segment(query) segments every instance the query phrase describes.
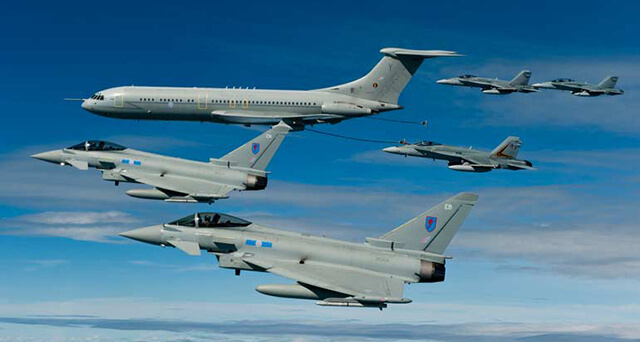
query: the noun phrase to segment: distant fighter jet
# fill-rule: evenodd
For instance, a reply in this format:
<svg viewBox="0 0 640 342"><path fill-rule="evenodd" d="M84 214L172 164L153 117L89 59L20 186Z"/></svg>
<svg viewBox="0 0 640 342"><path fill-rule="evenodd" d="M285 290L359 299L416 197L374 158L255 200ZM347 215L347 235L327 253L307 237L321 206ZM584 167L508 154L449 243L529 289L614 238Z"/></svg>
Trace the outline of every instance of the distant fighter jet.
<svg viewBox="0 0 640 342"><path fill-rule="evenodd" d="M552 89L570 91L572 95L584 97L591 97L603 95L608 95L612 96L625 94L622 89L616 89L615 87L618 77L616 76L609 76L597 85L582 82L578 82L572 79L566 78L561 78L546 82L536 83L532 86L536 88Z"/></svg>
<svg viewBox="0 0 640 342"><path fill-rule="evenodd" d="M366 76L348 83L321 89L305 91L289 90L264 90L230 87L220 89L212 88L143 87L133 86L117 87L97 92L88 99L82 99L82 108L90 112L103 116L125 119L150 120L208 121L228 124L261 125L275 124L282 120L298 130L306 124L337 123L345 120L404 108L397 103L399 96L424 59L442 57L461 56L452 51L432 51L385 48L379 51L385 56Z"/></svg>
<svg viewBox="0 0 640 342"><path fill-rule="evenodd" d="M116 186L121 182L142 183L156 187L151 189L133 189L126 192L129 196L146 199L153 199L171 202L196 203L196 202L211 203L216 200L227 198L230 191L263 190L267 185L267 174L265 170L285 137L291 128L284 123L280 123L267 131L219 159L211 159L208 163L164 156L136 150L105 141L90 140L68 148L35 154L33 158L62 165L70 165L82 170L92 167L102 171L102 179L114 182Z"/></svg>
<svg viewBox="0 0 640 342"><path fill-rule="evenodd" d="M397 304L411 303L411 299L403 297L404 283L428 283L445 281L445 261L449 257L442 255L479 197L471 193L460 193L378 238L367 238L365 244L355 243L264 227L229 215L217 213L197 213L169 223L147 227L121 233L121 236L155 245L175 247L190 255L200 255L200 249L215 254L221 268L234 269L237 276L241 270L267 272L296 280L295 284L260 285L255 290L266 295L289 298L319 300L316 304L325 306L386 307L388 303Z"/></svg>
<svg viewBox="0 0 640 342"><path fill-rule="evenodd" d="M515 78L510 81L479 77L472 75L460 75L462 76L446 79L438 80L437 83L441 84L457 86L474 87L481 88L482 93L489 94L503 95L515 92L520 92L524 93L537 92L538 90L528 85L529 80L531 76L531 72L527 70L522 70Z"/></svg>
<svg viewBox="0 0 640 342"><path fill-rule="evenodd" d="M409 156L446 160L449 162L449 169L457 171L472 172L486 172L496 169L521 170L535 170L529 161L516 159L520 147L522 143L518 137L510 136L491 152L480 151L475 149L469 148L445 145L430 141L422 141L412 144L390 147L383 149L384 152Z"/></svg>

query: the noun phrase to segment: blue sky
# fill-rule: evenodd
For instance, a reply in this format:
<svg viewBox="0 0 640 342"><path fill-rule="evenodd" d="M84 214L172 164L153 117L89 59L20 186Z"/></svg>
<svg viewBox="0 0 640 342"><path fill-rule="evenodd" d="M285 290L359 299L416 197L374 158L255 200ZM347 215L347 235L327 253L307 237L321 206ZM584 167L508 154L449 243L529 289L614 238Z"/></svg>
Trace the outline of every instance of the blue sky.
<svg viewBox="0 0 640 342"><path fill-rule="evenodd" d="M368 2L366 6L349 2L328 1L314 4L275 2L161 4L157 2L8 3L0 14L0 87L4 117L0 139L0 272L0 340L162 340L306 340L470 340L553 339L607 341L640 339L640 243L638 199L640 156L640 87L639 4L630 0L603 7L600 2L515 1ZM27 158L32 153L68 146L86 139L105 139L142 150L202 160L223 155L263 129L212 124L124 121L94 116L63 97L85 97L100 89L128 84L213 87L244 86L272 89L314 89L342 83L363 76L381 57L378 50L387 47L457 50L467 57L426 60L399 99L405 110L382 114L383 118L429 122L429 128L362 119L316 128L327 132L381 140L424 139L491 149L509 135L519 135L525 143L519 154L540 169L534 172L456 173L433 161L407 159L379 152L383 145L343 140L307 132L295 132L286 139L270 168L273 173L266 191L237 194L212 206L170 204L129 198L123 191L133 187L102 182L97 172L62 168ZM481 199L447 252L452 255L445 283L408 285L406 293L415 303L379 311L317 307L311 302L266 297L253 291L258 284L291 282L268 274L246 273L236 278L231 271L218 269L214 257L193 258L178 251L125 241L116 233L144 225L173 220L195 211L214 210L231 213L267 225L356 241L382 234L458 191L477 191ZM436 85L436 79L467 73L508 79L524 68L533 71L532 82L563 76L596 83L609 74L617 75L625 96L582 99L556 91L493 97L477 91ZM374 327L383 324L400 335L385 335Z"/></svg>

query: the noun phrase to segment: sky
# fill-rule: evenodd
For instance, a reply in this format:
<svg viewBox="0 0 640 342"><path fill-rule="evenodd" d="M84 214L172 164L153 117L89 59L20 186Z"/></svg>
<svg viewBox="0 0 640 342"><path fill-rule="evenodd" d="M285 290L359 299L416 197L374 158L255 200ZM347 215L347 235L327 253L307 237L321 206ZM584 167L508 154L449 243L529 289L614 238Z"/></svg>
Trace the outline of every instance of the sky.
<svg viewBox="0 0 640 342"><path fill-rule="evenodd" d="M0 153L0 341L258 341L396 340L467 341L640 341L640 255L639 204L640 166L640 47L637 43L639 2L621 1L606 6L594 1L469 1L321 2L87 2L10 2L0 11L0 97L3 102ZM145 151L198 160L220 157L266 128L201 123L126 121L95 116L62 99L86 97L99 90L124 85L221 87L232 86L299 90L322 88L360 78L376 64L384 47L459 51L466 57L426 60L399 98L405 109L381 114L379 118L429 122L428 127L362 118L314 128L322 132L378 140L429 140L490 150L511 134L524 141L519 156L532 162L538 171L498 171L481 174L458 173L447 169L445 163L386 154L380 150L388 145L344 140L307 131L290 133L272 162L269 187L264 191L239 193L214 204L174 204L129 198L124 190L142 187L101 181L99 172L59 167L29 158L30 154L69 146L88 139L103 139ZM480 199L449 248L446 282L406 286L405 293L414 303L378 310L317 307L315 303L263 296L254 290L259 284L292 282L269 274L245 272L239 277L217 267L214 256L191 257L177 250L128 241L117 236L119 232L176 219L198 211L221 211L268 226L359 242L383 234L461 190L479 193ZM466 73L509 79L525 68L533 72L531 83L562 77L597 83L609 75L618 75L624 96L581 98L557 91L491 97L473 89L437 85L436 80Z"/></svg>

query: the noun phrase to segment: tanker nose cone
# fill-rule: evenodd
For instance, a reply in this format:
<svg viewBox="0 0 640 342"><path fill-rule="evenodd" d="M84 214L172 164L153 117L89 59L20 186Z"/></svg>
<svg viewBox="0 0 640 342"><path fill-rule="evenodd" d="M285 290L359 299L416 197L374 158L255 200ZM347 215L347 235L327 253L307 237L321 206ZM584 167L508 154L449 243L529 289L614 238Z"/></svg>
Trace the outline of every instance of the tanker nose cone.
<svg viewBox="0 0 640 342"><path fill-rule="evenodd" d="M119 235L127 238L146 243L153 244L157 245L162 243L161 238L161 232L162 226L151 226L137 229L121 233Z"/></svg>
<svg viewBox="0 0 640 342"><path fill-rule="evenodd" d="M81 105L81 108L89 112L93 113L94 108L96 104L97 103L91 104L90 101L92 100L84 100Z"/></svg>
<svg viewBox="0 0 640 342"><path fill-rule="evenodd" d="M32 155L30 156L33 158L44 161L59 164L63 162L62 154L62 150L54 150L52 151L44 152Z"/></svg>

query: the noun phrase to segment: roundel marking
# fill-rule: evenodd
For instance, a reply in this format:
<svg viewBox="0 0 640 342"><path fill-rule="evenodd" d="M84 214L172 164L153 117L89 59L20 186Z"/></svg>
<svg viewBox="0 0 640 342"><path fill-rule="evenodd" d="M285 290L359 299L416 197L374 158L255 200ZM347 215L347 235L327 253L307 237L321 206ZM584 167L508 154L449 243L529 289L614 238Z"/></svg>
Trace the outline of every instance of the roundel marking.
<svg viewBox="0 0 640 342"><path fill-rule="evenodd" d="M428 232L431 232L436 228L437 224L437 217L431 216L427 216L425 222L425 227Z"/></svg>

